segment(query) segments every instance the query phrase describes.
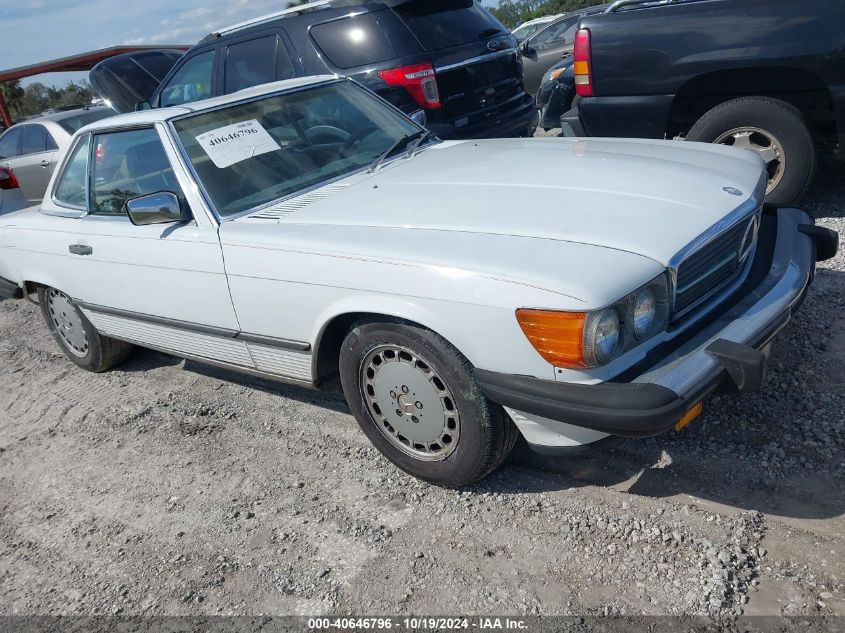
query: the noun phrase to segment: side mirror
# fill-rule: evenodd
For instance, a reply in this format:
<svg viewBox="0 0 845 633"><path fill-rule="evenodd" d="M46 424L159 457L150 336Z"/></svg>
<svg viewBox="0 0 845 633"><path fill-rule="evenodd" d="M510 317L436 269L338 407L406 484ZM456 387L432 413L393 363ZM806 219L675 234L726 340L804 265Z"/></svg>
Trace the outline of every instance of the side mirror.
<svg viewBox="0 0 845 633"><path fill-rule="evenodd" d="M189 211L184 209L177 195L168 191L139 196L126 202L126 211L132 223L137 226L191 221L192 217Z"/></svg>
<svg viewBox="0 0 845 633"><path fill-rule="evenodd" d="M148 101L143 101L136 103L135 108L136 112L148 110L152 109L152 104Z"/></svg>
<svg viewBox="0 0 845 633"><path fill-rule="evenodd" d="M536 56L536 49L530 44L530 39L526 39L528 40L523 41L519 48L519 51L521 55L528 57Z"/></svg>
<svg viewBox="0 0 845 633"><path fill-rule="evenodd" d="M427 121L427 113L423 110L418 110L410 114L410 118L421 127L426 127Z"/></svg>

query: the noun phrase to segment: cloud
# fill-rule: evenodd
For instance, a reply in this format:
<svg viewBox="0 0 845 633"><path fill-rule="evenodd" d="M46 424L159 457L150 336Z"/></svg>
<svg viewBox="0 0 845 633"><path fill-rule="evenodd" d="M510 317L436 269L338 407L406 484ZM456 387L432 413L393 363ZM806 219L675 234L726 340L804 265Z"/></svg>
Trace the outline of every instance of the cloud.
<svg viewBox="0 0 845 633"><path fill-rule="evenodd" d="M279 0L181 0L177 3L172 0L145 0L141 2L127 2L122 0L14 0L9 3L0 3L0 22L2 29L0 40L0 69L22 66L97 49L123 44L193 44L216 29L277 10L286 3ZM70 75L55 74L43 77L44 83L65 84Z"/></svg>
<svg viewBox="0 0 845 633"><path fill-rule="evenodd" d="M122 43L133 45L195 43L210 33L223 27L278 10L280 3L276 0L231 0L227 2L215 3L179 12L174 15L168 15L159 21L158 28L146 34L128 39Z"/></svg>

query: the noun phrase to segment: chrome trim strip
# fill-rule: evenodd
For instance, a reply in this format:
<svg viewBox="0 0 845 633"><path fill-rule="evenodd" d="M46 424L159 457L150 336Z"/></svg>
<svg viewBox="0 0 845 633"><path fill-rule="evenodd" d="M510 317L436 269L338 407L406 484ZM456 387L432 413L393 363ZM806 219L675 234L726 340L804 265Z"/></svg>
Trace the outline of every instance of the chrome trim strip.
<svg viewBox="0 0 845 633"><path fill-rule="evenodd" d="M518 52L518 48L511 48L475 57L452 64L436 67L435 72L439 73L448 71L467 66L485 62L496 58L510 55L514 55Z"/></svg>
<svg viewBox="0 0 845 633"><path fill-rule="evenodd" d="M252 343L266 346L286 349L294 351L307 352L311 352L311 345L306 342L295 341L287 339L245 333L241 332L236 335L235 339L248 343Z"/></svg>
<svg viewBox="0 0 845 633"><path fill-rule="evenodd" d="M82 309L113 316L138 321L224 338L235 339L245 343L253 343L301 352L310 352L311 347L310 343L280 338L245 333L230 329L191 323L179 320L120 309L86 303L78 300L73 300L74 305Z"/></svg>
<svg viewBox="0 0 845 633"><path fill-rule="evenodd" d="M219 327L196 324L183 321L120 309L86 303L74 299L73 302L78 308L113 316L169 327L206 334L223 338L235 338L239 331Z"/></svg>

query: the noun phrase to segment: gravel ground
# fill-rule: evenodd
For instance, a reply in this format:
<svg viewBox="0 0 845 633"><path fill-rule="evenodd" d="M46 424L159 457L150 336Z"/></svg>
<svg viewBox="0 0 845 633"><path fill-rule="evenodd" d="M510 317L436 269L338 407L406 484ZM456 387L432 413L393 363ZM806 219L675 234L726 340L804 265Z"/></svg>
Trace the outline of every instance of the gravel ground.
<svg viewBox="0 0 845 633"><path fill-rule="evenodd" d="M411 479L382 459L359 432L342 399L243 377L142 350L118 371L95 376L76 369L57 349L33 304L0 301L0 614L317 614L321 613L552 614L700 614L721 620L741 614L845 615L845 485L845 254L820 266L815 285L797 319L776 341L767 388L762 394L709 400L702 418L684 431L646 440L614 439L566 458L540 458L520 446L502 471L463 492L436 488ZM845 233L842 166L825 166L805 205L823 224Z"/></svg>

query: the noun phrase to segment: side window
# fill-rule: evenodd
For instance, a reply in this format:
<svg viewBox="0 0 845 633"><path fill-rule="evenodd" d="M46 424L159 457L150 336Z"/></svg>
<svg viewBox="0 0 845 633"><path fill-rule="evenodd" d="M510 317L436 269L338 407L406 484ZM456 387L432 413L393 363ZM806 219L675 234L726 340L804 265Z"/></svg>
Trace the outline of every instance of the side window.
<svg viewBox="0 0 845 633"><path fill-rule="evenodd" d="M24 155L46 152L48 148L48 134L47 130L44 126L34 124L24 126L22 131L21 154Z"/></svg>
<svg viewBox="0 0 845 633"><path fill-rule="evenodd" d="M0 139L0 159L5 159L12 158L18 155L18 146L20 138L20 128L12 128L3 135Z"/></svg>
<svg viewBox="0 0 845 633"><path fill-rule="evenodd" d="M143 195L165 191L170 191L182 197L182 193L156 130L149 128L145 129L103 133L94 136L94 162L92 170L90 215L125 215L125 204L128 200Z"/></svg>
<svg viewBox="0 0 845 633"><path fill-rule="evenodd" d="M176 73L161 93L160 106L164 107L176 105L209 98L212 93L212 78L214 66L215 51L212 50L198 55L187 61Z"/></svg>
<svg viewBox="0 0 845 633"><path fill-rule="evenodd" d="M82 141L78 142L68 159L56 186L54 197L55 201L65 206L84 210L86 205L87 171L90 148L90 136L86 136Z"/></svg>
<svg viewBox="0 0 845 633"><path fill-rule="evenodd" d="M577 18L562 21L547 28L539 33L531 40L531 44L536 50L541 51L564 45L565 33L577 23Z"/></svg>
<svg viewBox="0 0 845 633"><path fill-rule="evenodd" d="M276 80L276 62L277 36L273 35L230 45L227 50L225 68L225 90L227 94L258 85L272 82Z"/></svg>
<svg viewBox="0 0 845 633"><path fill-rule="evenodd" d="M310 31L311 36L334 67L344 69L371 64L419 52L419 47L413 43L414 39L403 25L398 23L398 18L393 12L388 10L337 19L333 21L313 26Z"/></svg>

